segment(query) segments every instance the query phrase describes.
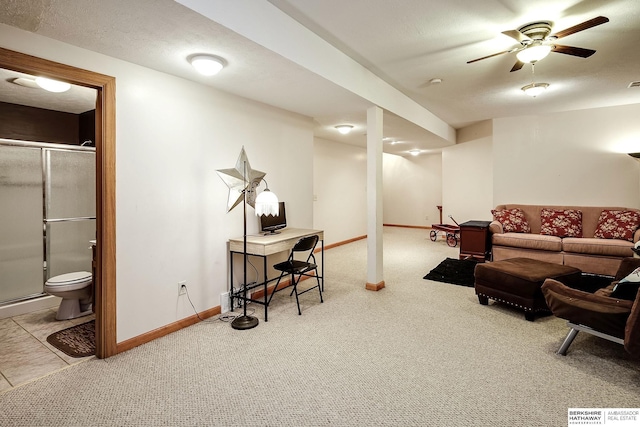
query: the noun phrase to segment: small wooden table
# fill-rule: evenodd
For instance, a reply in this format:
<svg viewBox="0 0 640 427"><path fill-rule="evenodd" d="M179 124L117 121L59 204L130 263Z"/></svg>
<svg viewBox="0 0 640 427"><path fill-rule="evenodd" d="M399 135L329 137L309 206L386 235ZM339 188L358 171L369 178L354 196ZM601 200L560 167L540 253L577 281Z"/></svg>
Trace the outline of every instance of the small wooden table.
<svg viewBox="0 0 640 427"><path fill-rule="evenodd" d="M468 221L460 225L460 259L473 259L480 262L483 262L490 259L491 253L491 239L489 229L490 221Z"/></svg>

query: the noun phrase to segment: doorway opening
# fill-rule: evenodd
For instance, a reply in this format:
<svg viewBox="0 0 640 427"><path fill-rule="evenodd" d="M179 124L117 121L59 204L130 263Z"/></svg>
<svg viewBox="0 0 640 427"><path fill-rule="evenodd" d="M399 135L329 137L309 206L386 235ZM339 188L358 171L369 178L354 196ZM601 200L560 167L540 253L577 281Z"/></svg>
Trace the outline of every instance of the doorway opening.
<svg viewBox="0 0 640 427"><path fill-rule="evenodd" d="M96 100L95 128L96 168L96 274L94 278L95 293L96 339L96 357L105 358L116 354L116 311L115 196L115 78L105 75L28 55L22 53L0 48L0 67L37 76L45 77L77 85L95 89L97 93Z"/></svg>

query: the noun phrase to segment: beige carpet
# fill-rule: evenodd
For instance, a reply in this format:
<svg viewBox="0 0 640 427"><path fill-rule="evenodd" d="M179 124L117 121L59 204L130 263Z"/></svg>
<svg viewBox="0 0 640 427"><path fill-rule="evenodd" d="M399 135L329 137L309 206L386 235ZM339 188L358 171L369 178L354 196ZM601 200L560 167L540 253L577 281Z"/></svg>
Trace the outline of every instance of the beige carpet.
<svg viewBox="0 0 640 427"><path fill-rule="evenodd" d="M298 317L294 299L283 291L274 298L266 324L258 307L256 314L261 321L257 328L239 332L220 320L196 325L106 360L92 359L0 395L0 426L483 426L566 426L568 407L640 407L640 363L631 360L619 345L580 333L566 357L554 354L568 330L564 321L547 316L528 323L520 312L498 305L480 306L471 288L424 280L423 275L448 256L455 257L458 251L442 242L431 242L425 230L385 228L385 279L387 287L379 292L366 291L366 241L359 241L326 252L325 304L312 292L301 297L302 315Z"/></svg>

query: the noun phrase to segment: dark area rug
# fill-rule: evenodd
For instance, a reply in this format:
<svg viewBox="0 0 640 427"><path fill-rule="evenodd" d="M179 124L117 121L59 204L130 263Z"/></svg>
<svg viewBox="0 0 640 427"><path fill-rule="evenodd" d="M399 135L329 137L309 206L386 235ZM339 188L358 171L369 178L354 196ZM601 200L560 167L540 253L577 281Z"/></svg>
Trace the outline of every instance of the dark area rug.
<svg viewBox="0 0 640 427"><path fill-rule="evenodd" d="M428 273L424 278L425 279L469 287L474 287L474 271L477 261L471 260L463 260L447 258L435 268ZM583 273L579 284L573 287L577 289L592 293L599 289L607 286L613 281L613 277Z"/></svg>
<svg viewBox="0 0 640 427"><path fill-rule="evenodd" d="M447 258L427 274L424 278L425 279L469 287L474 287L474 271L477 261L471 260L462 260L450 258Z"/></svg>
<svg viewBox="0 0 640 427"><path fill-rule="evenodd" d="M95 320L65 329L52 334L47 337L47 342L66 354L72 357L87 357L95 354Z"/></svg>

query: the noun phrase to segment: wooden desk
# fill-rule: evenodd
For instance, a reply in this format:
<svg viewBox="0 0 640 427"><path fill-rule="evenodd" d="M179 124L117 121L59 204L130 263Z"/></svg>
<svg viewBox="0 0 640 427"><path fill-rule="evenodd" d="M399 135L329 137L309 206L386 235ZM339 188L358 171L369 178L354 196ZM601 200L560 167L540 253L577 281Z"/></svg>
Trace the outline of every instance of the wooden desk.
<svg viewBox="0 0 640 427"><path fill-rule="evenodd" d="M267 258L270 255L286 251L290 251L297 241L305 236L318 235L321 246L321 259L320 272L321 288L324 292L324 234L323 230L302 229L288 227L283 229L277 234L269 234L265 235L261 234L247 236L247 255L263 257L263 263L264 281L260 283L255 283L247 286L247 291L261 286L263 287L263 300L259 300L243 297L244 288L236 292L233 292L233 282L234 274L233 263L234 253L240 254L244 254L244 241L243 237L235 238L229 240L230 263L230 294L231 312L234 308L234 299L240 299L246 302L252 302L264 305L265 309L265 321L267 321L268 299L268 284L278 278L268 279Z"/></svg>

